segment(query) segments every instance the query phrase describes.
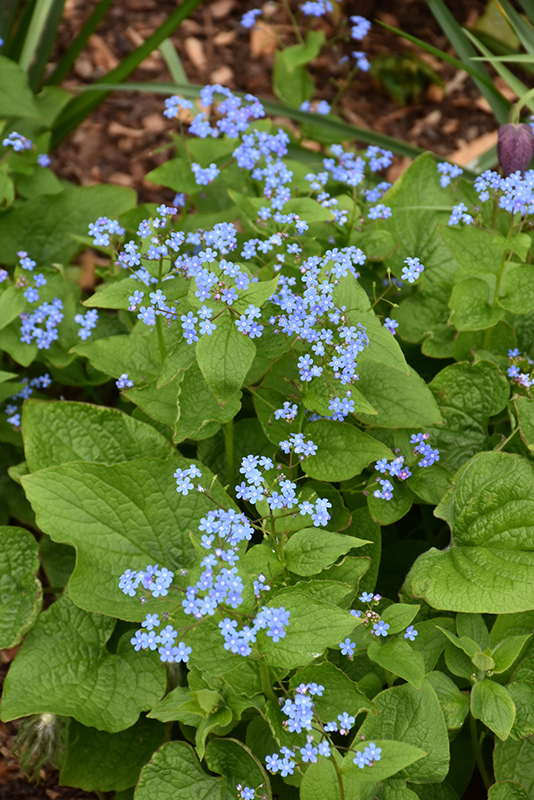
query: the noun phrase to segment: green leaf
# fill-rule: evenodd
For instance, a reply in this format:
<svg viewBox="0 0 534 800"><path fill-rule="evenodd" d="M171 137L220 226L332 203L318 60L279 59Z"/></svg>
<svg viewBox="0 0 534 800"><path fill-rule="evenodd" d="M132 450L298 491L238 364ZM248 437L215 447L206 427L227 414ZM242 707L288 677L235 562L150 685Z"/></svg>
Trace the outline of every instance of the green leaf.
<svg viewBox="0 0 534 800"><path fill-rule="evenodd" d="M145 180L157 185L169 187L176 192L183 192L187 194L194 194L198 192L200 188L196 181L188 160L184 158L173 158L149 172L145 177Z"/></svg>
<svg viewBox="0 0 534 800"><path fill-rule="evenodd" d="M461 613L456 616L456 626L459 637L470 637L470 639L475 641L478 646L481 650L487 649L490 645L490 636L484 620L480 614Z"/></svg>
<svg viewBox="0 0 534 800"><path fill-rule="evenodd" d="M0 117L26 117L38 117L39 113L31 90L28 84L28 77L26 73L15 61L0 55Z"/></svg>
<svg viewBox="0 0 534 800"><path fill-rule="evenodd" d="M209 387L220 402L226 403L241 387L255 356L256 348L251 339L239 332L235 324L232 314L228 311L217 318L217 328L211 336L203 336L197 344L196 351L198 364Z"/></svg>
<svg viewBox="0 0 534 800"><path fill-rule="evenodd" d="M342 775L363 783L368 783L372 775L373 781L381 781L402 771L402 775L417 769L419 761L427 760L428 756L426 752L406 741L383 740L373 736L372 740L376 746L382 749L381 759L373 764L372 769L365 767L361 770L353 761L354 756L352 752L345 756L341 769ZM362 752L368 744L357 740L353 744L353 748L356 753ZM410 765L414 765L410 770Z"/></svg>
<svg viewBox="0 0 534 800"><path fill-rule="evenodd" d="M24 635L31 627L38 615L42 604L42 586L36 576L39 566L37 542L29 531L15 527L0 526L0 649L8 649L18 644Z"/></svg>
<svg viewBox="0 0 534 800"><path fill-rule="evenodd" d="M510 781L503 781L494 784L489 788L488 800L529 800L527 793L521 784Z"/></svg>
<svg viewBox="0 0 534 800"><path fill-rule="evenodd" d="M400 686L395 686L380 693L373 700L379 711L378 716L368 716L359 732L367 741L385 738L423 750L427 755L403 770L402 777L417 782L438 782L444 779L449 769L449 744L446 725L436 693L428 681L424 681L419 691L407 683Z"/></svg>
<svg viewBox="0 0 534 800"><path fill-rule="evenodd" d="M346 423L322 420L306 425L306 434L317 446L317 454L308 458L301 464L305 473L318 480L331 481L338 481L347 480L359 474L372 462L384 457L391 458L391 452L386 446L362 432L357 428Z"/></svg>
<svg viewBox="0 0 534 800"><path fill-rule="evenodd" d="M445 628L450 629L454 627L454 622L449 618L438 618L440 617L424 622L417 622L417 626L418 634L414 642L411 642L412 648L420 652L424 659L426 672L433 670L447 643L447 638L441 629Z"/></svg>
<svg viewBox="0 0 534 800"><path fill-rule="evenodd" d="M515 707L511 696L505 687L488 679L476 681L471 692L471 712L475 718L479 719L503 741L508 738L515 719Z"/></svg>
<svg viewBox="0 0 534 800"><path fill-rule="evenodd" d="M216 778L207 774L200 764L192 748L183 741L174 741L165 744L154 754L151 762L142 769L140 778L135 793L135 800L168 800L170 793L181 800L229 800L229 795L222 778Z"/></svg>
<svg viewBox="0 0 534 800"><path fill-rule="evenodd" d="M511 683L506 687L514 703L516 714L513 727L510 735L515 739L523 739L534 736L534 684L528 681L516 681Z"/></svg>
<svg viewBox="0 0 534 800"><path fill-rule="evenodd" d="M437 401L445 422L445 426L434 428L431 434L440 452L440 462L455 472L469 458L484 449L490 449L487 428L489 417L499 414L506 406L510 391L509 382L494 363L481 360L471 365L465 363L453 364L440 371L431 382L430 387Z"/></svg>
<svg viewBox="0 0 534 800"><path fill-rule="evenodd" d="M142 620L148 611L169 610L165 600L149 599L145 606L124 595L118 587L119 578L126 568L143 569L150 563L157 563L174 571L190 567L194 560L194 551L189 532L197 529L199 519L214 505L202 493L194 492L185 497L177 493L173 473L178 468L185 469L192 463L176 455L166 460L150 458L111 465L78 463L42 470L22 478L24 488L37 516L38 525L56 541L74 545L77 551L76 567L69 583L69 595L80 607L129 620ZM217 482L209 493L226 508L231 502ZM211 484L211 472L202 466L203 477L198 481L207 489Z"/></svg>
<svg viewBox="0 0 534 800"><path fill-rule="evenodd" d="M486 280L480 278L472 277L458 282L454 287L450 300L449 305L452 310L451 322L458 331L484 330L493 327L503 316L503 308L490 306L490 301L493 296L493 289L490 293L490 286Z"/></svg>
<svg viewBox="0 0 534 800"><path fill-rule="evenodd" d="M305 100L309 100L312 96L314 91L314 83L305 66L292 64L292 46L282 50L278 50L275 55L273 74L273 89L277 97L285 104L294 108L299 108Z"/></svg>
<svg viewBox="0 0 534 800"><path fill-rule="evenodd" d="M324 758L320 758L317 762L309 765L303 777L299 794L300 800L341 800L339 781L335 768L331 760Z"/></svg>
<svg viewBox="0 0 534 800"><path fill-rule="evenodd" d="M57 194L46 196L46 203L41 195L28 199L23 204L11 209L0 218L0 258L2 262L11 265L18 262L17 254L22 241L39 268L57 262L65 264L77 253L81 246L68 235L73 234L86 234L88 225L102 215L114 218L135 205L136 197L134 190L112 185L96 185L69 188Z"/></svg>
<svg viewBox="0 0 534 800"><path fill-rule="evenodd" d="M26 306L26 301L22 288L17 288L14 284L3 291L0 295L0 329L8 325L12 320L16 319Z"/></svg>
<svg viewBox="0 0 534 800"><path fill-rule="evenodd" d="M226 403L221 404L210 389L198 365L194 362L183 374L179 384L178 415L174 437L174 441L178 443L187 438L203 439L217 432L219 426L217 424L214 432L211 427L215 423L225 423L234 418L241 406L241 392L236 392Z"/></svg>
<svg viewBox="0 0 534 800"><path fill-rule="evenodd" d="M511 237L495 236L495 245L505 252L510 250L519 256L521 260L525 261L532 245L532 241L530 237L527 233L520 233Z"/></svg>
<svg viewBox="0 0 534 800"><path fill-rule="evenodd" d="M157 659L147 654L141 659L129 642L130 633L120 642L117 654L113 655L105 647L116 623L112 618L96 614L90 614L75 606L67 597L63 597L42 614L26 637L5 681L2 705L2 720L7 721L23 716L47 712L73 717L83 724L113 733L126 729L135 723L141 711L151 708L162 696L166 684L165 673Z"/></svg>
<svg viewBox="0 0 534 800"><path fill-rule="evenodd" d="M261 652L266 654L266 661L269 666L290 669L307 664L322 654L327 647L338 647L340 642L350 635L357 622L350 613L328 603L316 600L301 592L290 589L278 593L269 600L283 606L291 615L286 631L286 636L275 644L262 630L258 636L258 646Z"/></svg>
<svg viewBox="0 0 534 800"><path fill-rule="evenodd" d="M206 715L194 693L185 687L177 686L170 692L149 712L148 717L159 720L164 723L172 721L180 721L190 726L197 727ZM218 693L215 693L219 697Z"/></svg>
<svg viewBox="0 0 534 800"><path fill-rule="evenodd" d="M97 790L101 792L122 791L136 784L142 767L149 761L153 753L164 741L164 728L160 723L141 717L132 727L117 733L110 733L85 726L72 719L69 726L67 752L60 774L60 784L82 789L88 793Z"/></svg>
<svg viewBox="0 0 534 800"><path fill-rule="evenodd" d="M180 385L183 375L179 374L173 381L158 388L157 382L153 380L123 391L124 395L136 405L149 417L167 426L172 430L175 428L179 414L178 407L178 396L180 392Z"/></svg>
<svg viewBox="0 0 534 800"><path fill-rule="evenodd" d="M374 641L369 645L367 653L370 660L378 664L390 672L401 677L417 688L420 688L425 677L424 661L420 653L412 649L404 639L390 639L383 644Z"/></svg>
<svg viewBox="0 0 534 800"><path fill-rule="evenodd" d="M514 396L514 403L517 414L521 437L529 449L534 452L534 400L526 397Z"/></svg>
<svg viewBox="0 0 534 800"><path fill-rule="evenodd" d="M394 523L406 515L412 506L413 500L413 496L403 483L396 483L394 488L393 497L389 500L375 497L373 492L380 489L377 479L380 473L375 473L370 478L366 487L368 508L373 519L381 525L389 525Z"/></svg>
<svg viewBox="0 0 534 800"><path fill-rule="evenodd" d="M501 265L502 255L502 250L497 244L497 240L501 238L489 231L470 226L458 227L452 227L448 226L439 226L439 233L462 269L457 273L458 278L465 278L487 273L497 274Z"/></svg>
<svg viewBox="0 0 534 800"><path fill-rule="evenodd" d="M504 274L501 285L501 291L499 297L499 305L503 308L517 314L524 314L534 309L534 289L532 283L532 266L525 264L515 264L510 261L509 266Z"/></svg>
<svg viewBox="0 0 534 800"><path fill-rule="evenodd" d="M492 657L495 663L492 671L498 674L507 670L519 656L525 644L530 638L532 634L509 637L501 640L492 653Z"/></svg>
<svg viewBox="0 0 534 800"><path fill-rule="evenodd" d="M497 781L514 781L521 785L530 799L534 790L534 738L528 738L521 741L515 741L510 738L503 742L497 741L494 752L494 763L495 777Z"/></svg>
<svg viewBox="0 0 534 800"><path fill-rule="evenodd" d="M438 784L411 784L419 800L459 800L459 796L449 783L444 781Z"/></svg>
<svg viewBox="0 0 534 800"><path fill-rule="evenodd" d="M269 776L262 764L244 743L235 739L212 739L206 749L205 759L211 771L219 773L226 779L229 787L239 784L243 785L256 786L263 784L263 791L267 793L267 797L272 797L271 792Z"/></svg>
<svg viewBox="0 0 534 800"><path fill-rule="evenodd" d="M427 679L434 689L438 698L439 703L445 719L448 730L455 730L461 728L469 712L470 701L468 695L460 691L454 682L446 675L442 672L436 671L427 675Z"/></svg>
<svg viewBox="0 0 534 800"><path fill-rule="evenodd" d="M381 619L385 622L389 624L388 635L390 636L406 629L414 620L420 608L420 605L398 603L388 606L381 614Z"/></svg>
<svg viewBox="0 0 534 800"><path fill-rule="evenodd" d="M488 613L509 613L534 609L534 563L532 513L534 482L534 467L520 456L496 452L478 454L458 472L448 493L436 510L435 515L447 521L452 531L451 547L445 552L432 549L420 556L407 577L405 591L413 597L422 597L434 607L457 611Z"/></svg>
<svg viewBox="0 0 534 800"><path fill-rule="evenodd" d="M156 379L161 369L161 357L156 336L148 334L127 336L121 335L85 342L72 348L72 352L86 357L94 368L115 378L119 378L122 373L127 373L135 384Z"/></svg>
<svg viewBox="0 0 534 800"><path fill-rule="evenodd" d="M151 426L137 420L116 409L75 402L30 399L24 404L22 421L26 460L31 472L76 461L110 464L129 461L148 456L166 458L172 453L172 445Z"/></svg>
<svg viewBox="0 0 534 800"><path fill-rule="evenodd" d="M285 555L288 569L295 574L307 576L314 575L332 564L342 555L346 554L351 549L367 544L369 542L354 537L313 528L304 528L292 535L285 548Z"/></svg>
<svg viewBox="0 0 534 800"><path fill-rule="evenodd" d="M132 278L127 278L111 283L102 284L94 294L84 301L83 305L90 308L127 309L130 305L128 301L129 297L139 290L140 285L139 280ZM165 287L166 290L168 284Z"/></svg>

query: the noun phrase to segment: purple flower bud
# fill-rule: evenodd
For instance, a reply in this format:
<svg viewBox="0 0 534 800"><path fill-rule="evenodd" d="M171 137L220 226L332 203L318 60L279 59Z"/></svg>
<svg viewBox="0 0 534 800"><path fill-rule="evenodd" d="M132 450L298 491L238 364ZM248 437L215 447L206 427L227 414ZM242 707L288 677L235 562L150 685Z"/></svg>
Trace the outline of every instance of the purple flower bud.
<svg viewBox="0 0 534 800"><path fill-rule="evenodd" d="M504 177L506 177L518 170L524 172L528 167L534 152L534 134L528 124L517 124L511 123L499 127L498 138L497 151L499 162L502 168Z"/></svg>

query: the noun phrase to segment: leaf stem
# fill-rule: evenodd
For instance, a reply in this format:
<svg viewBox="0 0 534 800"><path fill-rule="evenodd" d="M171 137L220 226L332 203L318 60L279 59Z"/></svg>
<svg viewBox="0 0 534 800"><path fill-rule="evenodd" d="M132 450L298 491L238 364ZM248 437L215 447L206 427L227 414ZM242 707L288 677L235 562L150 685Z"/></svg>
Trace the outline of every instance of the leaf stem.
<svg viewBox="0 0 534 800"><path fill-rule="evenodd" d="M260 672L262 687L264 694L270 699L276 701L278 704L278 698L274 692L271 686L269 676L269 671L264 656L259 661L260 668Z"/></svg>
<svg viewBox="0 0 534 800"><path fill-rule="evenodd" d="M225 448L226 462L229 485L228 490L229 494L233 497L235 496L235 475L234 452L234 430L233 419L230 419L224 426Z"/></svg>
<svg viewBox="0 0 534 800"><path fill-rule="evenodd" d="M471 712L469 715L470 719L470 731L472 744L476 762L487 792L492 784L492 783L485 766L477 733L476 721Z"/></svg>
<svg viewBox="0 0 534 800"><path fill-rule="evenodd" d="M335 758L333 754L331 754L330 759L334 767L336 774L338 782L340 800L345 800L344 786L343 783L342 776L339 770L338 765Z"/></svg>

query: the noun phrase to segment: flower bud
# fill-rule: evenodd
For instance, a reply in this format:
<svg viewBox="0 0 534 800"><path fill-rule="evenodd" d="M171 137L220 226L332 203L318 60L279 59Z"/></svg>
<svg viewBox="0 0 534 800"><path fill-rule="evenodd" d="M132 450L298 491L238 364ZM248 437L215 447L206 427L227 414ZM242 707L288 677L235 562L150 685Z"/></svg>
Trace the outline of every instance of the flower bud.
<svg viewBox="0 0 534 800"><path fill-rule="evenodd" d="M534 134L529 124L518 124L510 123L499 127L498 136L497 152L500 165L502 167L504 178L519 170L523 173L528 167L534 152Z"/></svg>

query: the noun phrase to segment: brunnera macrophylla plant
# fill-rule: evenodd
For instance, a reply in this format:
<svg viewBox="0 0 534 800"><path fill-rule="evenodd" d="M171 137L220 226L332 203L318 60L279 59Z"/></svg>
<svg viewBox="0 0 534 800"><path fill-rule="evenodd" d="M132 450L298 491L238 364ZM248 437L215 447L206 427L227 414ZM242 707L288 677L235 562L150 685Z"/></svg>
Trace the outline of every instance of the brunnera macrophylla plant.
<svg viewBox="0 0 534 800"><path fill-rule="evenodd" d="M534 479L532 216L532 172L484 173L471 182L452 165L436 165L430 154L417 160L392 187L382 179L392 154L374 147L361 151L345 142L311 155L288 132L266 119L260 101L208 85L202 92L204 116L176 141L176 155L147 177L161 187L161 205L130 206L127 198L83 194L74 224L62 196L50 200L45 231L26 200L0 217L3 268L0 292L2 494L0 647L21 645L5 679L2 720L23 719L20 747L29 769L53 758L65 785L144 800L168 795L319 800L462 797L476 771L492 797L528 797L533 790L534 558L531 504ZM95 291L82 298L72 257L85 245L99 253ZM176 96L164 104L171 119L188 105ZM42 609L42 582L55 601Z"/></svg>

